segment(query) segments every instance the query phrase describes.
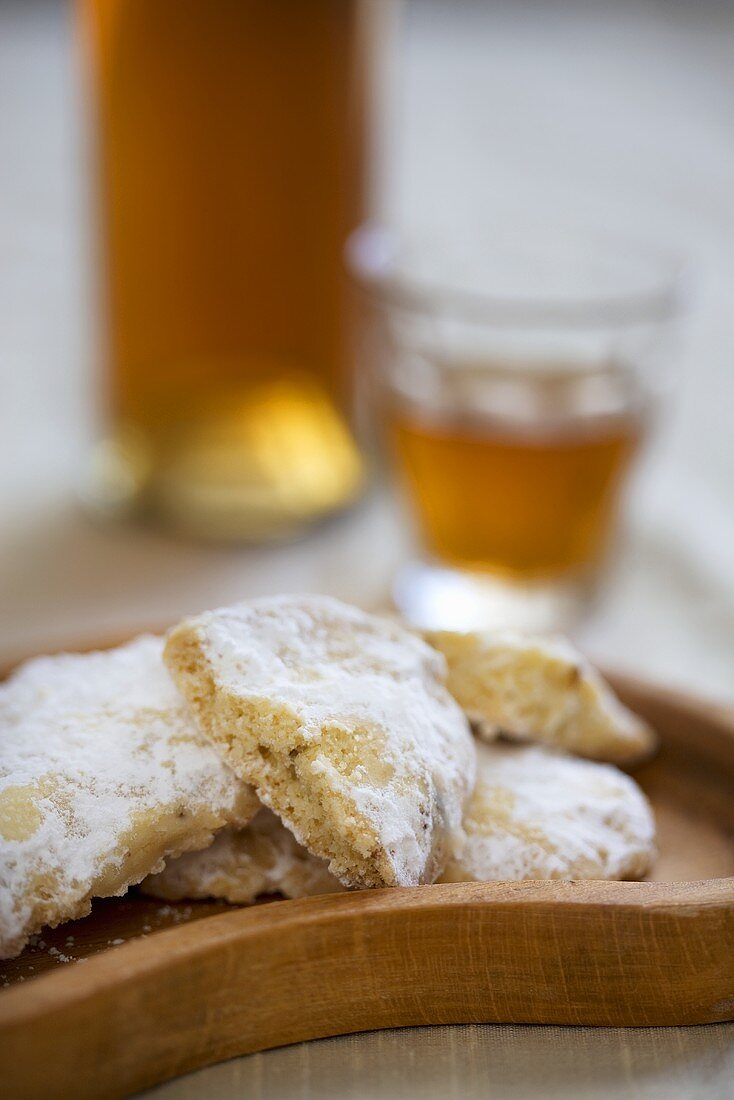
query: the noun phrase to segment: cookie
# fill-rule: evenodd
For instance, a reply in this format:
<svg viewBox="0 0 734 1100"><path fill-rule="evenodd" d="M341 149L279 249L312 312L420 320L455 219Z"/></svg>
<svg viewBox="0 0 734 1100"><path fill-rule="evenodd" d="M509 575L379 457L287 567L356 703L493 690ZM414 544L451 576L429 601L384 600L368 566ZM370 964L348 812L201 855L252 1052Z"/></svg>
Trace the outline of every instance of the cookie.
<svg viewBox="0 0 734 1100"><path fill-rule="evenodd" d="M444 631L425 634L428 641L446 657L449 669L448 687L467 714L479 735L489 740L501 734L510 739L543 742L589 758L627 766L645 758L654 751L657 738L647 723L623 706L596 670L564 639L537 638L508 632L456 632Z"/></svg>
<svg viewBox="0 0 734 1100"><path fill-rule="evenodd" d="M652 812L643 793L630 777L609 765L578 759L544 747L496 743L478 746L478 777L474 794L466 813L462 833L441 881L478 881L544 879L638 879L647 872L655 855L655 828Z"/></svg>
<svg viewBox="0 0 734 1100"><path fill-rule="evenodd" d="M646 799L632 779L612 766L576 759L547 748L497 743L478 747L478 776L475 792L466 811L462 830L456 836L454 850L440 882L545 879L622 879L643 877L655 856L654 821ZM263 894L281 893L290 898L335 892L343 888L324 863L309 854L270 810L263 809L245 829L224 828L207 850L188 853L167 862L163 871L143 881L143 891L168 900L214 897L237 903L250 903Z"/></svg>
<svg viewBox="0 0 734 1100"><path fill-rule="evenodd" d="M444 686L445 661L438 653L404 628L324 596L283 596L255 600L201 615L177 626L167 638L165 661L204 732L243 781L250 784L312 854L328 861L331 872L346 886L406 886L433 881L444 867L452 832L461 824L462 811L474 785L475 747L465 716Z"/></svg>
<svg viewBox="0 0 734 1100"><path fill-rule="evenodd" d="M162 662L162 639L142 637L114 651L32 659L0 687L0 957L16 955L35 931L88 914L92 897L124 894L127 887L162 867L165 857L210 844L214 832L229 823L245 824L259 808L252 790L239 781L198 731Z"/></svg>
<svg viewBox="0 0 734 1100"><path fill-rule="evenodd" d="M263 807L252 821L242 829L228 827L222 830L206 850L186 853L168 861L162 871L145 879L140 886L144 893L167 900L214 898L240 904L253 903L259 896L279 893L288 898L294 898L341 891L343 887L329 871L326 863L313 856L300 845L273 812Z"/></svg>

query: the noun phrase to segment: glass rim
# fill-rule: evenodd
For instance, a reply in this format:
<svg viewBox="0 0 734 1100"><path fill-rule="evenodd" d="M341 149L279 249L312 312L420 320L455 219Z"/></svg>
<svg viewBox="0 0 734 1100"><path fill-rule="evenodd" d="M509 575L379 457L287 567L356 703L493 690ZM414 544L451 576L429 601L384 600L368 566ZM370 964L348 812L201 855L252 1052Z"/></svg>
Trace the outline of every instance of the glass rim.
<svg viewBox="0 0 734 1100"><path fill-rule="evenodd" d="M685 300L684 286L690 267L682 254L638 238L633 240L585 232L584 239L615 244L616 252L631 251L638 257L654 260L659 274L644 288L625 293L593 294L563 298L511 295L505 296L469 291L446 282L416 279L402 273L399 266L400 257L406 253L406 238L384 224L368 221L356 228L347 239L344 252L348 274L358 288L385 306L415 313L441 315L494 326L525 328L585 328L622 327L668 321L681 312Z"/></svg>

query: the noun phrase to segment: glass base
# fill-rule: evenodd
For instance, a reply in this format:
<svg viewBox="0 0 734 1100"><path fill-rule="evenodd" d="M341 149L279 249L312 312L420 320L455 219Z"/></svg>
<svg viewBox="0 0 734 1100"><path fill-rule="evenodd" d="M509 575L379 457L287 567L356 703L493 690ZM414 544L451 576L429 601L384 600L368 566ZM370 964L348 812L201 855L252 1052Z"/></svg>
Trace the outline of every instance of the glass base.
<svg viewBox="0 0 734 1100"><path fill-rule="evenodd" d="M92 458L83 495L89 508L108 517L139 515L189 535L220 541L255 542L293 537L314 523L354 503L366 480L363 461L346 422L328 397L315 387L282 379L202 404L202 409L177 418L173 416L145 430L124 425L98 446Z"/></svg>
<svg viewBox="0 0 734 1100"><path fill-rule="evenodd" d="M406 620L423 629L475 630L480 629L512 629L536 633L566 632L578 623L588 609L593 596L593 586L588 576L529 582L517 582L488 574L458 570L418 561L407 563L399 572L393 586L393 601Z"/></svg>

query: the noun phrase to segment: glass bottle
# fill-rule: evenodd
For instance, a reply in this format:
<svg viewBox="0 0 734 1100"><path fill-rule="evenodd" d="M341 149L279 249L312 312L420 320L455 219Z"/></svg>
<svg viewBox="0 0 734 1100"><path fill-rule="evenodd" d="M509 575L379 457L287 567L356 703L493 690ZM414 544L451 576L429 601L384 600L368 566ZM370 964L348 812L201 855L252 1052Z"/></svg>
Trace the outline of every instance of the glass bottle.
<svg viewBox="0 0 734 1100"><path fill-rule="evenodd" d="M342 251L345 237L363 215L366 117L374 16L384 5L346 0L78 0L92 76L99 279L106 430L93 459L90 495L94 504L111 511L139 511L185 531L210 537L251 540L286 536L356 499L363 481L363 463L351 427L351 384L346 366Z"/></svg>

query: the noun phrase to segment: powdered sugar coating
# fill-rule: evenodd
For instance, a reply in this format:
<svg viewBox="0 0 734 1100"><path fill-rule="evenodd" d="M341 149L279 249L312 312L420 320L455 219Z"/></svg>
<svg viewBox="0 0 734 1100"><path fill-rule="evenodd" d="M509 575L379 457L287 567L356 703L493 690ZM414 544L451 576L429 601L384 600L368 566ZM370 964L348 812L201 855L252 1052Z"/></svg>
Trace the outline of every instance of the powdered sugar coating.
<svg viewBox="0 0 734 1100"><path fill-rule="evenodd" d="M258 808L254 794L233 775L195 727L161 660L162 639L144 636L114 651L40 658L25 663L0 689L0 956L18 953L32 932L88 913L92 897L119 894L157 868L168 855L210 843L213 832L229 822L246 823Z"/></svg>
<svg viewBox="0 0 734 1100"><path fill-rule="evenodd" d="M478 746L478 776L475 792L466 813L461 837L441 881L480 881L540 879L618 879L643 877L655 855L655 824L645 796L633 780L613 766L576 759L543 747L495 744Z"/></svg>
<svg viewBox="0 0 734 1100"><path fill-rule="evenodd" d="M451 832L460 825L463 807L474 786L475 748L465 717L444 687L445 663L441 656L403 627L323 596L281 596L247 602L204 614L180 625L169 635L165 658L205 733L218 745L229 763L314 855L330 861L330 870L346 885L413 885L434 880L444 866Z"/></svg>
<svg viewBox="0 0 734 1100"><path fill-rule="evenodd" d="M488 741L501 734L509 738L546 743L589 758L621 764L632 764L653 752L657 740L651 728L622 704L596 670L563 637L539 637L506 631L467 632L437 631L426 634L427 640L447 657L449 670L448 685L481 736Z"/></svg>
<svg viewBox="0 0 734 1100"><path fill-rule="evenodd" d="M212 897L240 904L252 903L262 895L280 893L291 898L338 892L344 889L329 871L326 862L316 858L300 845L275 814L264 806L250 824L241 829L229 827L222 830L206 850L186 853L168 861L162 871L144 880L141 889L146 893L168 900L195 899Z"/></svg>

